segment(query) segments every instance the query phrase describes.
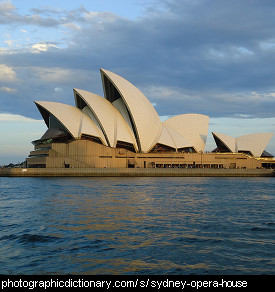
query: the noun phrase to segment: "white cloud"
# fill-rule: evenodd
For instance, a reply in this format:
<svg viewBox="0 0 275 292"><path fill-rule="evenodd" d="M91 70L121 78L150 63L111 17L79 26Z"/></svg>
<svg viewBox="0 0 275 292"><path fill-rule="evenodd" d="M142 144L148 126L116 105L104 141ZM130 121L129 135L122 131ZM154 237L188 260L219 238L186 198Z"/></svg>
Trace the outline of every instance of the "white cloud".
<svg viewBox="0 0 275 292"><path fill-rule="evenodd" d="M0 55L2 54L6 54L10 51L6 48L1 48L0 46Z"/></svg>
<svg viewBox="0 0 275 292"><path fill-rule="evenodd" d="M0 2L0 11L3 13L8 13L13 10L15 9L14 5L13 5L11 0L6 0L5 2L5 0L2 2Z"/></svg>
<svg viewBox="0 0 275 292"><path fill-rule="evenodd" d="M144 89L143 91L148 98L152 97L158 99L158 100L163 99L172 99L174 100L180 98L184 98L182 97L188 98L183 93L176 89L164 86L156 86L152 85Z"/></svg>
<svg viewBox="0 0 275 292"><path fill-rule="evenodd" d="M66 82L71 79L72 74L72 70L60 68L53 67L55 68L39 67L34 67L33 66L32 71L36 77L37 78L44 80L44 82Z"/></svg>
<svg viewBox="0 0 275 292"><path fill-rule="evenodd" d="M16 74L12 67L7 66L4 64L0 64L0 81L4 82L8 82L16 80Z"/></svg>
<svg viewBox="0 0 275 292"><path fill-rule="evenodd" d="M249 97L253 100L251 101L269 101L274 102L275 100L275 94L274 92L268 93L260 93L253 91L255 92L251 92L251 96Z"/></svg>
<svg viewBox="0 0 275 292"><path fill-rule="evenodd" d="M37 43L31 46L31 51L34 53L46 52L47 51L51 48L58 48L55 44L47 43Z"/></svg>
<svg viewBox="0 0 275 292"><path fill-rule="evenodd" d="M81 26L80 26L77 24L72 22L68 22L68 23L63 24L64 27L70 30L75 31L79 31L81 30Z"/></svg>
<svg viewBox="0 0 275 292"><path fill-rule="evenodd" d="M274 50L275 48L275 39L270 39L272 40L269 40L262 42L259 44L262 49L267 50Z"/></svg>
<svg viewBox="0 0 275 292"><path fill-rule="evenodd" d="M86 82L90 82L92 78L92 73L84 70L79 70L69 69L57 67L32 67L27 69L30 70L30 74L36 79L42 80L45 85L45 82L53 83L54 84L59 83L59 85L64 84L70 84L70 89L78 81ZM57 89L59 92L60 93L60 89ZM60 87L54 87L57 88L62 88Z"/></svg>
<svg viewBox="0 0 275 292"><path fill-rule="evenodd" d="M16 122L20 121L21 122L41 122L41 120L37 120L20 115L10 114L0 113L0 121L5 121Z"/></svg>
<svg viewBox="0 0 275 292"><path fill-rule="evenodd" d="M163 115L196 112L216 116L232 116L236 114L246 116L274 116L274 71L272 50L274 49L275 39L271 27L274 27L274 17L271 17L274 4L263 4L256 1L250 7L237 0L228 1L214 0L209 2L197 1L158 0L136 20L125 18L111 11L113 6L96 10L82 6L78 9L59 8L40 6L36 10L26 6L23 11L14 7L11 1L0 1L3 3L1 12L5 10L10 16L5 15L0 19L0 23L9 25L17 30L28 29L30 40L19 48L6 50L0 48L1 62L15 67L17 76L26 81L17 85L19 106L14 106L14 112L29 112L28 102L38 97L52 97L54 88L62 87L66 93L70 88L80 86L86 90L102 89L99 81L99 77L90 76L99 68L103 67L120 75L137 85L142 84L143 88L138 86L145 95L156 103L159 113ZM5 40L16 39L12 29L7 29ZM0 86L14 87L8 84L2 84L0 79ZM62 50L55 48L62 43ZM18 35L22 38L22 32Z"/></svg>
<svg viewBox="0 0 275 292"><path fill-rule="evenodd" d="M9 47L12 47L14 42L16 41L12 40L7 40L3 42L7 44L8 44Z"/></svg>
<svg viewBox="0 0 275 292"><path fill-rule="evenodd" d="M95 22L100 24L104 22L106 22L110 23L114 22L118 19L121 18L115 14L111 12L101 12L89 11L85 11L84 14L84 18L88 21L95 21Z"/></svg>
<svg viewBox="0 0 275 292"><path fill-rule="evenodd" d="M6 87L0 87L0 92L12 93L16 93L17 91L17 89Z"/></svg>
<svg viewBox="0 0 275 292"><path fill-rule="evenodd" d="M253 116L248 114L235 114L234 117L242 119L243 118L244 119L248 119L253 118Z"/></svg>
<svg viewBox="0 0 275 292"><path fill-rule="evenodd" d="M63 88L57 87L53 90L57 93L62 93L63 92Z"/></svg>

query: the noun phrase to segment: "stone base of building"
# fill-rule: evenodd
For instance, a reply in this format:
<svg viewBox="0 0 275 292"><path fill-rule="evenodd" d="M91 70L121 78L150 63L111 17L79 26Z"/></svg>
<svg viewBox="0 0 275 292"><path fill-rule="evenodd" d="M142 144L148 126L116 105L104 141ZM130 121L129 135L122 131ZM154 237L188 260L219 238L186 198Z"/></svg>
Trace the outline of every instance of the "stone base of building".
<svg viewBox="0 0 275 292"><path fill-rule="evenodd" d="M115 168L128 169L132 168L139 169L139 168L146 169L248 169L275 168L275 160L271 158L256 158L243 153L212 153L166 152L136 153L123 148L112 148L96 143L92 141L79 139L80 140L74 140L68 143L60 143L42 144L36 145L34 151L32 151L27 159L27 168L46 168L53 169L57 168L74 169L104 168L111 169Z"/></svg>
<svg viewBox="0 0 275 292"><path fill-rule="evenodd" d="M15 168L11 169L0 169L0 177L270 177L275 176L274 170L270 169L201 169L197 168L191 169L186 169L172 168L168 169L156 168L139 168L131 169L115 168L111 169L105 168L72 168L68 169L64 168Z"/></svg>

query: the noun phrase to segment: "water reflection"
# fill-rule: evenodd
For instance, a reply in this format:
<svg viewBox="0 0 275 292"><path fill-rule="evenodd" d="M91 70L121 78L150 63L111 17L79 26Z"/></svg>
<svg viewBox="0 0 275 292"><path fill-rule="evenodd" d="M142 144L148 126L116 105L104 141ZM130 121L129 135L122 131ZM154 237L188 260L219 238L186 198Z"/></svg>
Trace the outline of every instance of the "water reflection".
<svg viewBox="0 0 275 292"><path fill-rule="evenodd" d="M220 178L36 178L18 179L16 189L11 188L13 192L0 198L5 211L0 214L4 224L0 253L6 266L5 270L0 269L0 273L18 273L18 266L22 273L107 274L181 274L198 273L202 274L225 273L272 273L275 264L270 260L274 255L272 236L275 230L274 217L274 179L266 178L256 179ZM29 188L32 184L36 185L35 192ZM13 228L8 228L8 222L15 224ZM264 182L265 186L264 192L260 187ZM6 188L10 181L6 179L5 184Z"/></svg>

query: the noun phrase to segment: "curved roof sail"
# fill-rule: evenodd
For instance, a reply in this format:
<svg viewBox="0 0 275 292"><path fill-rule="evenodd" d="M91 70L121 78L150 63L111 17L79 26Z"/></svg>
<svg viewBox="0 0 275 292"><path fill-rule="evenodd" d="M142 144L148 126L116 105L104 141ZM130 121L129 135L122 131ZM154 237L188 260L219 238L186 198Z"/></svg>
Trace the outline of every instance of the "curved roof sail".
<svg viewBox="0 0 275 292"><path fill-rule="evenodd" d="M180 115L170 118L162 123L176 132L190 143L194 148L195 146L196 151L204 151L205 146L208 132L209 118L208 116L199 114L184 114Z"/></svg>
<svg viewBox="0 0 275 292"><path fill-rule="evenodd" d="M177 148L176 144L171 135L168 129L164 124L163 127L160 137L159 136L159 140L158 138L156 145L157 143L162 144L168 146L175 149Z"/></svg>
<svg viewBox="0 0 275 292"><path fill-rule="evenodd" d="M236 139L237 144L238 152L245 151L249 151L256 157L260 157L264 151L271 138L274 135L271 133L256 133L254 134L250 134L241 136L237 138Z"/></svg>
<svg viewBox="0 0 275 292"><path fill-rule="evenodd" d="M55 117L64 127L75 139L79 139L83 133L84 134L97 137L101 140L102 144L107 145L107 143L103 134L87 115L86 115L79 109L73 106L65 104L54 102L40 101L36 101L35 103L41 113L46 124L50 129L51 125L51 115Z"/></svg>
<svg viewBox="0 0 275 292"><path fill-rule="evenodd" d="M114 132L115 134L115 119L114 108L111 103L102 97L98 95L94 94L90 92L78 89L74 89L74 91L76 106L82 110L88 106L91 112L89 113L86 108L84 112L89 115L92 120L99 125L107 141L109 146L114 147L115 141Z"/></svg>
<svg viewBox="0 0 275 292"><path fill-rule="evenodd" d="M116 74L101 68L101 73L104 90L105 98L115 105L117 101L121 99L125 105L126 111L120 113L124 116L128 115L140 152L148 152L153 145L155 144L161 133L162 129L162 123L156 111L150 101L145 97L141 91L128 81ZM117 109L121 111L121 107Z"/></svg>
<svg viewBox="0 0 275 292"><path fill-rule="evenodd" d="M227 151L232 152L237 152L236 138L223 134L214 132L212 132L212 134L216 142L217 146L220 146L217 144L222 144L223 148L225 148L224 147L228 149Z"/></svg>
<svg viewBox="0 0 275 292"><path fill-rule="evenodd" d="M161 134L157 142L158 143L168 146L172 148L177 149L188 147L193 147L193 145L182 136L171 128L170 128L164 124L163 125L163 129Z"/></svg>
<svg viewBox="0 0 275 292"><path fill-rule="evenodd" d="M257 133L244 135L237 138L232 137L224 134L218 133L214 133L214 132L212 133L218 147L219 147L218 143L219 144L226 146L229 151L234 152L250 152L253 156L257 157L261 157L266 147L270 140L273 135L272 133Z"/></svg>
<svg viewBox="0 0 275 292"><path fill-rule="evenodd" d="M132 131L129 127L126 122L116 108L106 99L98 95L82 90L78 89L74 89L76 105L79 108L83 107L82 111L86 114L93 120L95 124L99 125L105 137L107 142L110 147L115 147L118 141L123 141L132 144L137 150L137 146L134 135Z"/></svg>

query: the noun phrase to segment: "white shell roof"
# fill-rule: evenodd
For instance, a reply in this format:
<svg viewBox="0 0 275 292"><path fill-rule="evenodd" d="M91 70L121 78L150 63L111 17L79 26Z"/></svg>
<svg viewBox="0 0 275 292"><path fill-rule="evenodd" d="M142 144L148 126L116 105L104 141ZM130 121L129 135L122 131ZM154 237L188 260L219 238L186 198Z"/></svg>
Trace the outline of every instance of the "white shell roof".
<svg viewBox="0 0 275 292"><path fill-rule="evenodd" d="M186 140L198 151L204 151L205 146L208 132L209 118L208 116L199 114L182 114L184 115L179 115L171 118L163 122L164 125L170 128L176 132ZM183 147L188 147L187 145Z"/></svg>
<svg viewBox="0 0 275 292"><path fill-rule="evenodd" d="M163 124L163 129L160 137L157 142L158 143L165 145L166 145L173 148L178 149L186 147L190 147L194 146L189 143L184 137L180 135L175 131L167 126Z"/></svg>
<svg viewBox="0 0 275 292"><path fill-rule="evenodd" d="M111 147L115 147L117 142L117 141L121 141L131 143L137 149L136 141L133 133L122 116L114 106L109 101L104 98L100 96L87 91L82 90L78 89L74 89L75 93L77 93L85 102L88 106L92 113L87 113L91 119L96 120L95 123L99 125L105 135L106 139ZM87 109L82 109L86 114Z"/></svg>
<svg viewBox="0 0 275 292"><path fill-rule="evenodd" d="M214 135L224 143L231 152L237 152L236 145L237 147L236 143L236 139L233 137L220 133L212 132L213 136Z"/></svg>
<svg viewBox="0 0 275 292"><path fill-rule="evenodd" d="M121 99L123 98L120 98L118 99L112 103L113 105L122 116L125 121L133 133L134 133L133 130L130 118L125 104L123 100Z"/></svg>
<svg viewBox="0 0 275 292"><path fill-rule="evenodd" d="M156 144L159 143L170 147L175 149L177 148L175 143L170 133L169 132L168 128L164 125L163 125L161 134Z"/></svg>
<svg viewBox="0 0 275 292"><path fill-rule="evenodd" d="M107 145L106 139L103 134L92 121L92 120L79 109L73 106L65 104L55 102L41 101L35 101L36 105L41 107L50 113L58 119L64 126L73 137L77 139L81 137L81 134L85 134L93 136L100 138L103 144Z"/></svg>
<svg viewBox="0 0 275 292"><path fill-rule="evenodd" d="M130 82L116 74L106 70L101 69L101 73L105 75L111 82L116 88L120 94L132 118L137 135L139 140L140 146L140 150L143 152L148 152L155 144L161 133L162 128L162 124L160 119L156 111L150 102L143 94L143 93L132 84ZM107 96L104 97L108 98Z"/></svg>
<svg viewBox="0 0 275 292"><path fill-rule="evenodd" d="M250 134L246 135L236 138L237 145L238 151L249 151L256 157L260 157L265 149L270 140L273 135L272 133L256 133L254 134Z"/></svg>
<svg viewBox="0 0 275 292"><path fill-rule="evenodd" d="M211 133L217 137L233 152L250 151L252 155L256 157L260 157L265 149L270 140L273 135L272 133L257 133L240 136L241 137L235 138L224 134L218 133Z"/></svg>
<svg viewBox="0 0 275 292"><path fill-rule="evenodd" d="M137 152L138 151L138 147L133 133L123 118L120 113L116 110L115 112L116 118L116 128L115 126L116 132L116 144L117 142L118 141L127 142L133 145ZM116 145L115 143L115 145L114 148Z"/></svg>

